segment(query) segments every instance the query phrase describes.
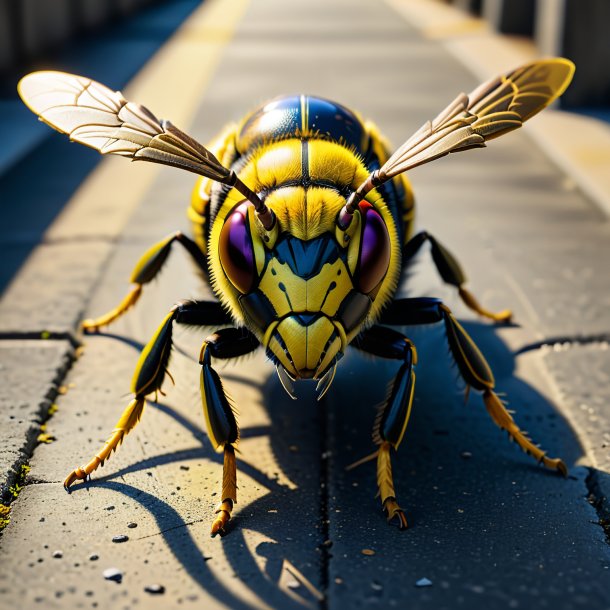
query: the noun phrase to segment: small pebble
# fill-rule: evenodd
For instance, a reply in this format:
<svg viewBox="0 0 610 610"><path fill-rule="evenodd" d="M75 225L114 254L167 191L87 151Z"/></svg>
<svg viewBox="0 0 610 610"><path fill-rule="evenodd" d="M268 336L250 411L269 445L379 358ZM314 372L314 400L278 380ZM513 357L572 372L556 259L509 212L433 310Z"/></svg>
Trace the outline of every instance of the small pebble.
<svg viewBox="0 0 610 610"><path fill-rule="evenodd" d="M375 551L371 549L364 549L360 552L364 555L369 556L375 555Z"/></svg>
<svg viewBox="0 0 610 610"><path fill-rule="evenodd" d="M432 585L432 581L425 577L420 579L415 583L416 588L417 587L428 587Z"/></svg>
<svg viewBox="0 0 610 610"><path fill-rule="evenodd" d="M106 580L110 580L119 583L121 583L123 576L122 572L116 568L109 568L103 571L103 575Z"/></svg>
<svg viewBox="0 0 610 610"><path fill-rule="evenodd" d="M93 561L97 561L99 558L100 557L96 554L92 554L89 556L89 560Z"/></svg>
<svg viewBox="0 0 610 610"><path fill-rule="evenodd" d="M52 553L53 558L62 558L63 556L63 552L60 550L57 550Z"/></svg>
<svg viewBox="0 0 610 610"><path fill-rule="evenodd" d="M464 451L459 455L464 459L469 459L472 457L472 453L468 451Z"/></svg>
<svg viewBox="0 0 610 610"><path fill-rule="evenodd" d="M383 586L379 583L375 581L374 580L371 584L371 588L376 591L381 591L383 588Z"/></svg>
<svg viewBox="0 0 610 610"><path fill-rule="evenodd" d="M321 544L326 547L331 547L333 543L331 540L327 539Z"/></svg>
<svg viewBox="0 0 610 610"><path fill-rule="evenodd" d="M152 585L145 586L144 591L150 594L157 595L164 594L165 592L165 588L163 585L157 584L152 584Z"/></svg>
<svg viewBox="0 0 610 610"><path fill-rule="evenodd" d="M117 543L121 543L125 542L129 540L129 538L128 536L123 534L124 535L119 535L115 536L112 538L112 542Z"/></svg>
<svg viewBox="0 0 610 610"><path fill-rule="evenodd" d="M115 506L114 505L110 505L104 508L106 509L104 510L111 511L115 509Z"/></svg>
<svg viewBox="0 0 610 610"><path fill-rule="evenodd" d="M181 465L180 468L182 470L187 471L191 468L190 467L185 465Z"/></svg>
<svg viewBox="0 0 610 610"><path fill-rule="evenodd" d="M137 527L137 523L133 522L131 522L127 524L128 529L129 528L132 529Z"/></svg>

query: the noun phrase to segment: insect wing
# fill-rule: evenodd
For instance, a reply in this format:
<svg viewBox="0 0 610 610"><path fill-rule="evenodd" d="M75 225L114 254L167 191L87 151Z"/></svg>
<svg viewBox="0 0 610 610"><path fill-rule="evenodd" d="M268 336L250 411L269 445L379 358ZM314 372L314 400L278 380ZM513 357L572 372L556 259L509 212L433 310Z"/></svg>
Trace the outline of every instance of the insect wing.
<svg viewBox="0 0 610 610"><path fill-rule="evenodd" d="M484 147L486 142L516 128L554 101L568 87L574 72L574 64L563 57L532 62L489 81L480 86L469 95L461 94L433 120L426 123L392 155L379 171L379 180L384 181L410 169L450 153L477 147Z"/></svg>
<svg viewBox="0 0 610 610"><path fill-rule="evenodd" d="M46 123L57 130L68 135L73 140L93 148L104 154L117 154L136 160L144 160L178 167L223 182L229 177L230 171L219 163L211 152L167 121L160 121L145 107L125 99L122 94L88 78L60 72L43 71L29 74L20 81L18 88L21 97L28 107Z"/></svg>

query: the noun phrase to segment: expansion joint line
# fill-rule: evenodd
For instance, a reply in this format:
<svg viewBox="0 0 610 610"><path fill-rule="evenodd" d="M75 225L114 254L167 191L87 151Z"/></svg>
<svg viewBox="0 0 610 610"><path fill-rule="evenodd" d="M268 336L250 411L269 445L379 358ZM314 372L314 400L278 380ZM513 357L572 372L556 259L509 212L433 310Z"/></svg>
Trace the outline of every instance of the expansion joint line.
<svg viewBox="0 0 610 610"><path fill-rule="evenodd" d="M570 335L550 337L533 343L528 344L518 349L515 353L516 356L547 347L551 348L557 346L569 348L576 346L582 346L600 344L606 344L610 343L610 332L604 332L588 335Z"/></svg>
<svg viewBox="0 0 610 610"><path fill-rule="evenodd" d="M610 504L609 500L603 493L600 487L598 477L598 470L592 467L588 467L588 474L585 480L586 487L588 492L587 499L594 508L598 516L598 524L604 531L606 544L610 545Z"/></svg>
<svg viewBox="0 0 610 610"><path fill-rule="evenodd" d="M328 606L327 596L328 597L330 562L330 546L325 543L329 540L329 490L330 447L328 435L330 427L329 416L329 411L326 400L319 403L320 411L320 487L321 491L320 498L321 540L320 546L321 552L321 564L320 569L321 573L320 582L323 595L319 602L319 606L320 610L327 610Z"/></svg>

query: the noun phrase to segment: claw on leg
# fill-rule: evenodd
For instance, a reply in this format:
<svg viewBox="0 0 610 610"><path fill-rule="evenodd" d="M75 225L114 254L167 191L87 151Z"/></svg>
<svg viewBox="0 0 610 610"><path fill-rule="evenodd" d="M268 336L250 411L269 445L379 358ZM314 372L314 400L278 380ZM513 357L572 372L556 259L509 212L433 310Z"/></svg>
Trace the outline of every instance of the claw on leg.
<svg viewBox="0 0 610 610"><path fill-rule="evenodd" d="M221 535L225 533L225 528L230 520L233 507L233 503L230 499L222 502L219 506L216 511L217 516L213 522L211 529L211 535L214 536L220 533Z"/></svg>
<svg viewBox="0 0 610 610"><path fill-rule="evenodd" d="M507 431L511 438L527 453L532 455L539 463L543 463L547 468L555 470L562 474L563 476L567 476L568 472L567 468L563 460L556 458L548 458L543 450L536 446L517 425L510 414L505 407L500 399L492 390L489 389L484 392L483 397L486 408L492 419L497 426Z"/></svg>
<svg viewBox="0 0 610 610"><path fill-rule="evenodd" d="M232 445L226 444L224 448L223 476L222 493L222 501L216 511L217 516L212 524L211 535L214 536L219 533L223 534L227 525L231 518L231 515L236 499L237 486L236 481L236 464L235 451Z"/></svg>
<svg viewBox="0 0 610 610"><path fill-rule="evenodd" d="M72 471L64 481L64 487L68 490L71 485L77 480L84 480L101 465L105 462L121 443L128 432L132 430L139 420L141 416L145 402L144 397L135 397L130 403L123 413L111 435L102 448L92 459L89 463Z"/></svg>
<svg viewBox="0 0 610 610"><path fill-rule="evenodd" d="M77 480L84 480L90 475L85 471L85 467L83 466L72 471L65 479L63 484L65 489L69 492L69 487Z"/></svg>
<svg viewBox="0 0 610 610"><path fill-rule="evenodd" d="M496 313L482 307L478 301L471 292L461 286L459 288L459 294L463 302L472 310L483 316L496 322L509 323L512 318L512 314L511 310L504 310Z"/></svg>
<svg viewBox="0 0 610 610"><path fill-rule="evenodd" d="M107 326L122 315L129 309L137 303L142 291L142 284L137 284L126 296L116 308L97 318L84 320L81 325L85 332L94 333L98 331L100 327Z"/></svg>
<svg viewBox="0 0 610 610"><path fill-rule="evenodd" d="M383 504L383 508L387 515L387 519L388 523L396 522L399 529L407 529L408 525L405 514L399 505L395 498L387 498Z"/></svg>
<svg viewBox="0 0 610 610"><path fill-rule="evenodd" d="M377 480L380 498L382 502L383 508L387 515L388 522L397 521L399 529L405 529L408 527L406 518L403 511L398 504L395 492L392 471L390 454L391 444L386 441L381 443L377 457Z"/></svg>

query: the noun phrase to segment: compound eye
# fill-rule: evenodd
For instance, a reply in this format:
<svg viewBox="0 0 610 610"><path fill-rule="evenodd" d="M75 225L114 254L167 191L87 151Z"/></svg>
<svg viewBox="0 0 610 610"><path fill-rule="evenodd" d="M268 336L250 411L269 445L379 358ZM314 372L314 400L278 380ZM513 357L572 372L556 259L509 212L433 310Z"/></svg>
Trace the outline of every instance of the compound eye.
<svg viewBox="0 0 610 610"><path fill-rule="evenodd" d="M221 265L225 274L236 289L243 294L249 293L253 286L256 278L253 245L249 230L248 213L249 204L243 203L227 217L221 230L219 241L219 256Z"/></svg>
<svg viewBox="0 0 610 610"><path fill-rule="evenodd" d="M388 230L382 217L368 202L364 202L359 205L362 216L362 237L360 245L360 252L355 275L356 285L362 293L367 294L373 291L384 278L388 270L390 259L390 242Z"/></svg>

